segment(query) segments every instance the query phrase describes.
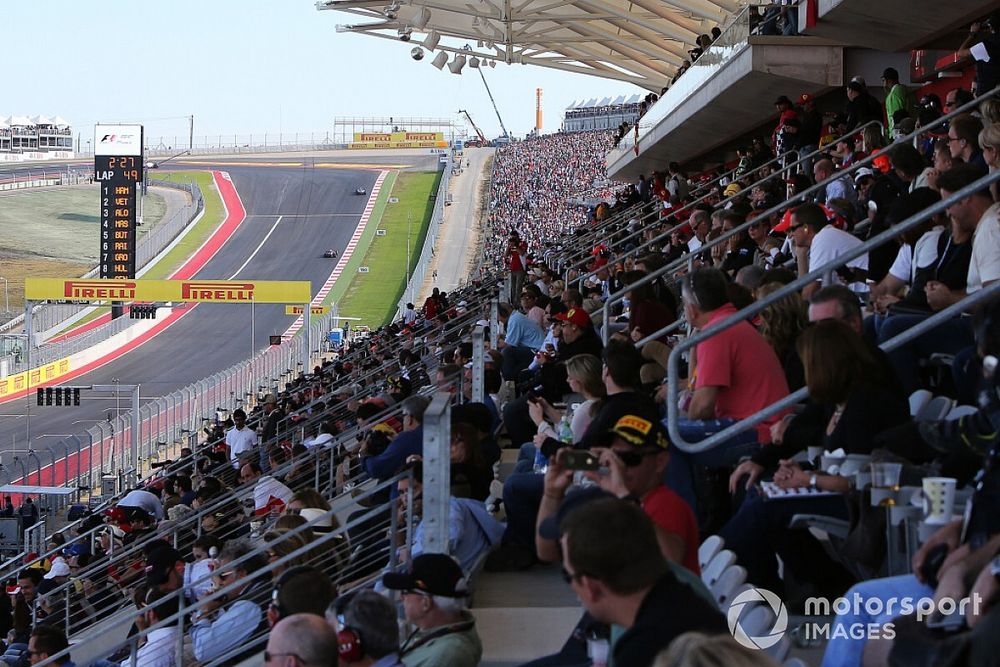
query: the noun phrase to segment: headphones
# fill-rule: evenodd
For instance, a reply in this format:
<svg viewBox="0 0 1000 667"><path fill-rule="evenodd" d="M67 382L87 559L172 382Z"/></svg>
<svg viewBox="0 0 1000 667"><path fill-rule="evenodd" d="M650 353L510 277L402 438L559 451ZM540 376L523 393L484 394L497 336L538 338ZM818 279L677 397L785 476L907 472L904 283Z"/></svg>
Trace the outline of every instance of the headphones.
<svg viewBox="0 0 1000 667"><path fill-rule="evenodd" d="M337 633L338 643L338 654L340 659L349 662L356 662L362 659L365 654L361 636L355 629L348 627L344 627Z"/></svg>

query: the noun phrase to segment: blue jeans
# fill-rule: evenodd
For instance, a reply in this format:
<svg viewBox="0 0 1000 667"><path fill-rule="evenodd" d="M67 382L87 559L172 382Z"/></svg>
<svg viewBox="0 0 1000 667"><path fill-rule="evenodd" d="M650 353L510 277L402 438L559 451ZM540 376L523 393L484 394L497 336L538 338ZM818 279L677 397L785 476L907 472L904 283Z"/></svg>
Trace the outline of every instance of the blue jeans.
<svg viewBox="0 0 1000 667"><path fill-rule="evenodd" d="M706 451L695 454L686 453L675 446L671 449L670 457L665 474L665 483L669 487L689 504L702 526L705 519L704 512L700 511L695 486L695 474L697 466L702 466L719 468L735 465L743 456L751 455L759 450L756 431L752 429L739 434L720 444ZM735 423L735 419L696 420L680 419L677 424L682 438L690 443L700 441Z"/></svg>
<svg viewBox="0 0 1000 667"><path fill-rule="evenodd" d="M974 345L974 341L970 317L961 316L948 320L911 341L887 353L891 365L901 382L907 396L920 388L918 369L918 362L936 353L955 354ZM900 315L889 316L878 330L878 339L881 344L927 319L929 315Z"/></svg>
<svg viewBox="0 0 1000 667"><path fill-rule="evenodd" d="M534 549L537 515L544 489L544 475L531 472L511 474L504 483L503 496L507 520L507 526L502 539L503 544L514 543Z"/></svg>
<svg viewBox="0 0 1000 667"><path fill-rule="evenodd" d="M533 442L528 442L521 445L516 463L514 469L514 474L525 473L532 473L534 468L534 463L536 455L538 451Z"/></svg>
<svg viewBox="0 0 1000 667"><path fill-rule="evenodd" d="M534 351L527 347L515 346L508 345L501 350L501 370L504 380L516 380L519 373L530 365L534 357Z"/></svg>
<svg viewBox="0 0 1000 667"><path fill-rule="evenodd" d="M829 579L833 571L845 575L838 563L832 562L820 543L805 529L788 529L791 518L797 514L815 514L848 519L848 508L843 496L768 500L756 490L751 490L737 512L720 531L719 535L725 540L725 547L737 554L737 562L747 568L747 580L780 594L783 586L779 577L776 556L780 556L786 567L798 581L816 582L817 578Z"/></svg>
<svg viewBox="0 0 1000 667"><path fill-rule="evenodd" d="M899 599L905 597L916 598L934 596L934 589L918 581L913 574L893 577L871 580L859 583L851 587L844 596L851 605L849 612L842 615L838 614L830 630L831 637L827 645L823 658L822 667L856 667L861 665L866 640L851 638L851 626L862 627L855 624L886 623L903 614L899 609ZM882 600L882 613L876 615L869 612L865 600ZM895 608L887 608L886 602L891 598L897 598ZM854 605L855 595L861 600L860 604Z"/></svg>

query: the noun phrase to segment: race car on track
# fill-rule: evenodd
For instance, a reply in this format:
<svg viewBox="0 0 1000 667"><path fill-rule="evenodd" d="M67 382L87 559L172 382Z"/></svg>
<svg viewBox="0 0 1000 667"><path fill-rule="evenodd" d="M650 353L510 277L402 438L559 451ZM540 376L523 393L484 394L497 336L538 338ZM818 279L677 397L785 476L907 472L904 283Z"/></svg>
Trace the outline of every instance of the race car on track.
<svg viewBox="0 0 1000 667"><path fill-rule="evenodd" d="M338 254L336 250L332 249L329 249L324 252L323 257L326 258L337 258Z"/></svg>
<svg viewBox="0 0 1000 667"><path fill-rule="evenodd" d="M363 187L359 187L355 189L355 194L358 195L367 195L367 189Z"/></svg>

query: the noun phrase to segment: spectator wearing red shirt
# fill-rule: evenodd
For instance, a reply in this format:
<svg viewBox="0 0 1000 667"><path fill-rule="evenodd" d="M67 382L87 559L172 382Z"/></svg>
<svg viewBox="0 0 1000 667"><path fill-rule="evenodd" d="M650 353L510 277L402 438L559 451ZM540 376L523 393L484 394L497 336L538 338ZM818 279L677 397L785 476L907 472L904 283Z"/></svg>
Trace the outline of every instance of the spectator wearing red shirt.
<svg viewBox="0 0 1000 667"><path fill-rule="evenodd" d="M440 293L439 288L435 287L432 292L432 295L425 300L422 310L424 319L432 319L441 311L440 300Z"/></svg>
<svg viewBox="0 0 1000 667"><path fill-rule="evenodd" d="M780 362L771 346L748 322L743 321L698 344L696 350L696 379L686 418L677 423L681 434L687 442L699 441L769 406L789 393L787 382ZM697 505L694 474L695 466L726 467L735 464L742 456L755 453L761 444L770 443L770 426L783 417L780 413L723 443L703 452L691 455L676 448L667 469L667 484L695 509L701 520L706 518ZM727 280L721 271L714 269L698 269L686 275L681 287L687 321L700 330L709 329L737 312L728 297Z"/></svg>
<svg viewBox="0 0 1000 667"><path fill-rule="evenodd" d="M635 415L625 415L598 441L604 446L593 449L607 473L588 473L606 493L637 501L654 522L658 541L664 556L695 574L700 574L697 553L699 542L697 522L689 505L662 483L669 456L669 440L661 425ZM561 462L569 450L565 448L551 461L545 476L544 492L537 519L536 550L541 561L558 560L558 521L578 500L577 493L589 500L593 497L586 489L570 491L566 511L561 506L573 481L574 471L563 467Z"/></svg>
<svg viewBox="0 0 1000 667"><path fill-rule="evenodd" d="M510 275L511 282L510 286L511 302L517 304L526 278L526 262L527 244L521 241L519 234L512 232L509 238L505 255L505 263Z"/></svg>

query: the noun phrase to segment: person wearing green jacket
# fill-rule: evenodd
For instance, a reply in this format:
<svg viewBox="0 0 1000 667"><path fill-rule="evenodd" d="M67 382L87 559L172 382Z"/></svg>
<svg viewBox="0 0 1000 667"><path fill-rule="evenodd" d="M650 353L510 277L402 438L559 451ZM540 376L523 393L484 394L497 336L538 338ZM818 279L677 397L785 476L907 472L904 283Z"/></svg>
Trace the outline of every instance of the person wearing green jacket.
<svg viewBox="0 0 1000 667"><path fill-rule="evenodd" d="M901 109L906 111L908 116L912 118L916 118L917 110L915 96L911 90L900 83L898 71L892 67L887 67L882 74L883 87L886 92L885 105L888 133L891 140L893 134L894 124L893 119L895 112Z"/></svg>

